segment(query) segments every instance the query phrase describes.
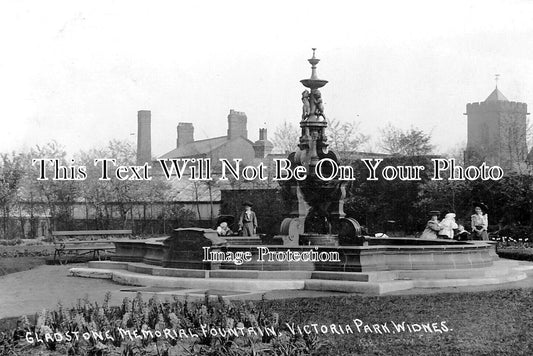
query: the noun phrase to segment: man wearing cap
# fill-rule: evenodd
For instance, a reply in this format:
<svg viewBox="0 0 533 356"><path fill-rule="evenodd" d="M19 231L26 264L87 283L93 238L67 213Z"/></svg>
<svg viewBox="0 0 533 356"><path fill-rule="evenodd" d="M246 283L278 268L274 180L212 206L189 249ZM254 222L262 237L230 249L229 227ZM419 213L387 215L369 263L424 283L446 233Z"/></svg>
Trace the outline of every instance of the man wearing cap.
<svg viewBox="0 0 533 356"><path fill-rule="evenodd" d="M442 230L442 226L439 224L438 217L441 213L438 211L431 211L430 213L431 219L427 222L426 227L424 231L421 236L421 238L430 239L436 239L439 231Z"/></svg>
<svg viewBox="0 0 533 356"><path fill-rule="evenodd" d="M246 210L241 213L238 224L239 228L239 231L242 231L242 236L254 236L256 232L257 225L257 221L256 214L251 209L253 205L252 203L247 201L247 202L242 203Z"/></svg>

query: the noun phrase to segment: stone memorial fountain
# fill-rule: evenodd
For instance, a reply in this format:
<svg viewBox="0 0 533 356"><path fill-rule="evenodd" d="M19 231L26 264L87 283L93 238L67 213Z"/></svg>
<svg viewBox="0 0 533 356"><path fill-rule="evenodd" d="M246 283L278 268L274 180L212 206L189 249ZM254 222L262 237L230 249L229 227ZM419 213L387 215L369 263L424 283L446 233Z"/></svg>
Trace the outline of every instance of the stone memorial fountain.
<svg viewBox="0 0 533 356"><path fill-rule="evenodd" d="M525 272L516 263L498 260L493 244L482 242L461 242L452 240L404 238L385 238L363 237L357 220L345 216L343 208L346 192L345 182L335 178L324 180L317 176L317 169L328 177L334 164L338 164L337 154L328 149L327 124L321 90L328 82L318 78L316 67L319 61L313 48L310 78L300 81L306 89L302 93L301 135L296 150L288 156L291 166L305 167L308 174L304 180L293 179L282 183L282 189L290 207L289 216L280 223L279 244L264 245L259 238L245 239L218 237L215 230L195 228L176 229L171 236L144 240L115 240L116 252L111 261L92 261L87 268L72 268L71 273L77 276L112 279L123 284L181 288L187 290L192 288L240 291L262 291L276 289L298 289L323 290L380 294L390 291L418 287L434 287L501 283L526 278Z"/></svg>
<svg viewBox="0 0 533 356"><path fill-rule="evenodd" d="M339 162L336 153L328 149L327 136L326 130L328 125L324 110L324 106L320 89L329 82L317 77L317 65L320 61L315 55L314 47L312 58L308 60L311 65L311 77L300 81L306 88L302 94L302 115L300 123L301 133L296 151L291 153L288 158L292 167L303 166L307 174L305 180L292 179L282 183L286 198L290 201L291 210L290 214L291 218L286 218L282 223L280 233L290 238L283 239L285 244L308 245L327 245L338 246L340 232L341 242L353 244L362 244L363 240L359 224L353 219L345 219L345 214L343 208L346 195L346 180L341 181L337 178L326 180L322 177L330 177L334 168Z"/></svg>

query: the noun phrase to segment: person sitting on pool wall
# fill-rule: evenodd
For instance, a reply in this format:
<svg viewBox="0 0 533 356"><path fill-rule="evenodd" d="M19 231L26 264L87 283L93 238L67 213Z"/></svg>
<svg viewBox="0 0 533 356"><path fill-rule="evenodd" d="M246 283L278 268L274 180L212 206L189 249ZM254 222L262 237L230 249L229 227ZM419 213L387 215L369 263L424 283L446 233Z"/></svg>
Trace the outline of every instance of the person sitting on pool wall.
<svg viewBox="0 0 533 356"><path fill-rule="evenodd" d="M454 237L454 230L458 229L458 226L456 222L455 223L455 218L456 214L451 212L446 214L444 219L440 222L442 228L438 233L438 238L453 239Z"/></svg>
<svg viewBox="0 0 533 356"><path fill-rule="evenodd" d="M238 221L239 231L240 233L242 230L242 236L253 236L256 234L257 222L256 213L251 210L253 206L252 202L247 201L243 203L245 210L241 214Z"/></svg>
<svg viewBox="0 0 533 356"><path fill-rule="evenodd" d="M457 231L455 235L455 239L459 241L465 241L470 240L470 233L467 231L465 229L463 224L460 223L459 222Z"/></svg>
<svg viewBox="0 0 533 356"><path fill-rule="evenodd" d="M486 205L482 203L475 203L474 208L475 214L471 215L472 236L474 240L489 240L487 231L488 227L488 217L487 210L488 210Z"/></svg>
<svg viewBox="0 0 533 356"><path fill-rule="evenodd" d="M430 211L429 216L430 214L430 219L427 223L425 229L420 237L424 239L436 239L439 231L442 230L442 226L440 224L438 220L438 216L440 215L440 211Z"/></svg>

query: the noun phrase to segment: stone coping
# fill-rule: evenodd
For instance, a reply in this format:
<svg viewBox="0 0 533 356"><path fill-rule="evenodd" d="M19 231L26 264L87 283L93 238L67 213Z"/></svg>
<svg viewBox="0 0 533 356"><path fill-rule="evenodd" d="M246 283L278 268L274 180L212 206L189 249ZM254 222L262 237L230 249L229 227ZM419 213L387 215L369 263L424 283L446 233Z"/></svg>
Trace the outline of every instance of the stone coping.
<svg viewBox="0 0 533 356"><path fill-rule="evenodd" d="M144 239L116 239L110 240L110 242L117 243L129 243L148 244L163 245L163 241L169 237L169 236L165 237L161 237Z"/></svg>
<svg viewBox="0 0 533 356"><path fill-rule="evenodd" d="M392 251L405 250L429 250L433 249L440 250L472 250L492 248L494 244L489 241L486 242L482 241L475 241L466 243L450 244L412 245L404 245L398 246L386 244L380 245L357 246L341 245L343 246L320 245L301 245L295 246L273 245L251 245L247 244L239 245L232 245L220 246L226 248L255 249L260 246L263 247L267 247L270 249L307 249L314 248L338 250L388 250ZM110 242L123 244L124 243L159 245L163 245L163 240L166 238L155 238L143 240L131 239L111 240ZM405 238L405 240L420 241L420 239L414 239Z"/></svg>
<svg viewBox="0 0 533 356"><path fill-rule="evenodd" d="M481 250L489 248L493 248L492 244L480 242L466 244L450 245L443 244L441 245L426 245L422 246L412 245L404 245L400 246L388 245L351 246L307 245L292 246L276 245L231 245L225 246L226 248L251 249L255 249L258 247L267 247L272 250L281 249L305 250L315 248L333 250L345 250L378 251L388 250L392 251L427 250Z"/></svg>

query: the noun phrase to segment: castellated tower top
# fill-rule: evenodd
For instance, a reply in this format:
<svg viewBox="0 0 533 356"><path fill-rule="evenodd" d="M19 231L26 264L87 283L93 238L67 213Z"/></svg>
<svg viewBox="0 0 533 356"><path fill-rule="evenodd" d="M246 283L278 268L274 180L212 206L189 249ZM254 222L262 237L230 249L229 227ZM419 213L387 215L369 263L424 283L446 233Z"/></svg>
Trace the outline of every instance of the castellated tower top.
<svg viewBox="0 0 533 356"><path fill-rule="evenodd" d="M466 104L467 126L467 145L465 153L465 163L470 164L478 164L483 161L490 165L498 165L505 170L517 170L527 157L527 103L509 101L496 87L485 101Z"/></svg>
<svg viewBox="0 0 533 356"><path fill-rule="evenodd" d="M497 87L496 87L488 97L482 102L467 103L467 111L466 116L470 113L479 112L494 112L492 111L501 112L518 113L527 114L527 104L521 102L509 101Z"/></svg>

